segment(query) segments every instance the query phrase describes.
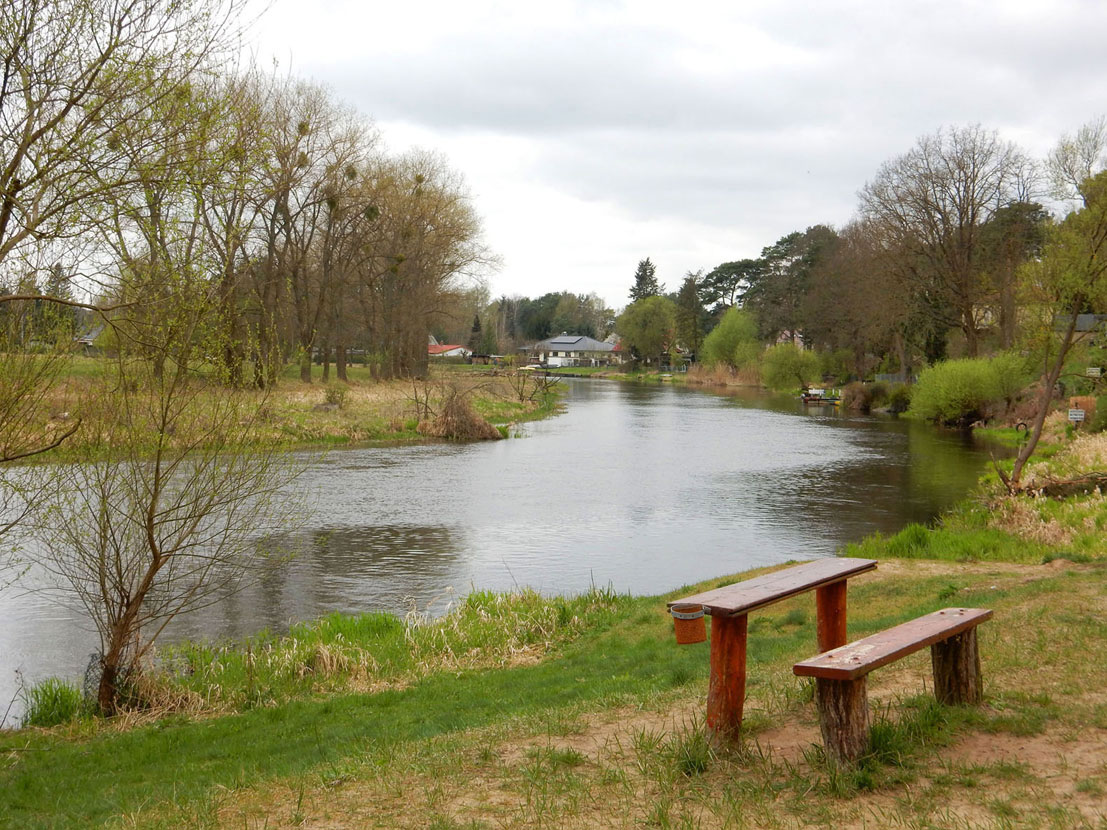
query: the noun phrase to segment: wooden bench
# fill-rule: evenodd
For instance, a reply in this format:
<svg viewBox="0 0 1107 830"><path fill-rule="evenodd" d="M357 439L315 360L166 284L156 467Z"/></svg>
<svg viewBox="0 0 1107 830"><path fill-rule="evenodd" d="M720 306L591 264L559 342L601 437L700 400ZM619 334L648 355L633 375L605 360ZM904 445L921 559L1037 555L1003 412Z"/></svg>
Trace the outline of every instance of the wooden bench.
<svg viewBox="0 0 1107 830"><path fill-rule="evenodd" d="M993 615L989 609L946 608L795 664L794 674L816 678L816 701L822 735L828 758L835 762L854 762L867 750L869 742L869 716L866 688L866 674L929 645L931 649L935 693L938 700L948 704L976 704L982 700L982 679L975 627Z"/></svg>
<svg viewBox="0 0 1107 830"><path fill-rule="evenodd" d="M805 563L671 602L668 606L688 604L703 605L706 614L711 616L710 673L707 704L707 726L714 734L727 738L736 736L741 726L745 694L746 670L747 613L812 590L816 592L817 641L820 651L826 651L846 643L846 588L848 578L876 569L876 560L852 558L826 558Z"/></svg>

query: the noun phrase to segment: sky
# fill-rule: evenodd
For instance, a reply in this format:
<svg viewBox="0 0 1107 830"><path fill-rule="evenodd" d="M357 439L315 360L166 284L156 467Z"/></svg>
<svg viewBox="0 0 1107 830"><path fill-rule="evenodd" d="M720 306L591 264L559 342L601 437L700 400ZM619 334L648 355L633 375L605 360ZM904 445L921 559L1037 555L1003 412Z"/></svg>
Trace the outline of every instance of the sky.
<svg viewBox="0 0 1107 830"><path fill-rule="evenodd" d="M822 223L840 227L856 213L858 192L884 162L908 151L919 137L945 127L980 124L1042 158L1062 136L1107 112L1107 4L1094 0L961 0L831 0L756 2L565 0L494 2L490 0L272 0L251 30L250 48L256 61L326 85L376 124L389 151L417 147L441 153L465 179L487 243L503 264L486 278L492 295L538 296L550 291L596 292L614 308L624 307L638 261L649 256L665 289L674 291L688 272L751 256L791 231Z"/></svg>

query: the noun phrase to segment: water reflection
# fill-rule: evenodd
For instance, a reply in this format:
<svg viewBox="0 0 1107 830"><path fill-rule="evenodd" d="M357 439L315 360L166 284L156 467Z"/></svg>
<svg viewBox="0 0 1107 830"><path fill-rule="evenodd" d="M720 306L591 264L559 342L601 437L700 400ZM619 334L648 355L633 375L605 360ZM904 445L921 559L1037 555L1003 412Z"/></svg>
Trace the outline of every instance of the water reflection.
<svg viewBox="0 0 1107 830"><path fill-rule="evenodd" d="M964 495L987 462L987 453L960 437L924 425L888 419L851 417L828 410L804 410L795 399L742 391L724 396L679 388L578 380L569 384L568 411L553 419L526 425L524 438L494 443L344 450L311 463L298 485L315 494L315 514L296 539L302 552L288 566L218 606L174 624L169 637L235 637L336 611L431 609L433 613L474 587L499 590L525 584L546 592L576 592L596 583L635 593L657 593L720 574L790 559L828 555L874 531L894 531L911 521L926 521ZM28 678L80 672L95 640L78 627L79 616L9 590L0 597L0 706L12 695L15 668L24 667Z"/></svg>

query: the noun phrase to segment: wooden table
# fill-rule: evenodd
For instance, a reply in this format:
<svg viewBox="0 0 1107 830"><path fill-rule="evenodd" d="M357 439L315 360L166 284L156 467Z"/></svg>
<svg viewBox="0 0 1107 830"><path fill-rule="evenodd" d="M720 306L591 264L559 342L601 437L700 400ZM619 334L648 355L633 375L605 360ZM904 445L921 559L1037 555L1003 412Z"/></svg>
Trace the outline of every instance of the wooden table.
<svg viewBox="0 0 1107 830"><path fill-rule="evenodd" d="M819 651L824 652L846 643L846 591L848 578L876 569L876 560L853 558L827 558L800 564L768 574L670 602L668 606L688 604L702 605L711 618L710 673L707 707L707 726L713 733L726 737L735 737L741 726L745 693L746 673L747 613L812 590L816 591L817 641Z"/></svg>

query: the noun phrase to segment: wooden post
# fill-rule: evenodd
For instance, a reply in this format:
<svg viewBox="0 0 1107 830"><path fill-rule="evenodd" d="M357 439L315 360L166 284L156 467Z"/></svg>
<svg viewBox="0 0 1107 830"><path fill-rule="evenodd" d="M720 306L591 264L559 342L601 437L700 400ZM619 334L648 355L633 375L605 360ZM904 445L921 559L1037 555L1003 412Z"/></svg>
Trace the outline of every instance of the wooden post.
<svg viewBox="0 0 1107 830"><path fill-rule="evenodd" d="M711 620L710 673L707 706L707 726L712 733L725 740L734 740L737 736L742 722L746 675L747 616L742 614L737 616L712 615Z"/></svg>
<svg viewBox="0 0 1107 830"><path fill-rule="evenodd" d="M836 680L816 678L816 700L822 736L828 759L832 764L852 764L868 749L870 728L867 701L866 678L863 676L854 680Z"/></svg>
<svg viewBox="0 0 1107 830"><path fill-rule="evenodd" d="M979 704L983 698L982 675L975 626L957 635L933 644L931 650L935 695L938 701L946 705L969 704Z"/></svg>
<svg viewBox="0 0 1107 830"><path fill-rule="evenodd" d="M843 580L816 588L817 633L817 642L820 653L845 645L847 641L847 582Z"/></svg>

